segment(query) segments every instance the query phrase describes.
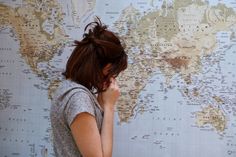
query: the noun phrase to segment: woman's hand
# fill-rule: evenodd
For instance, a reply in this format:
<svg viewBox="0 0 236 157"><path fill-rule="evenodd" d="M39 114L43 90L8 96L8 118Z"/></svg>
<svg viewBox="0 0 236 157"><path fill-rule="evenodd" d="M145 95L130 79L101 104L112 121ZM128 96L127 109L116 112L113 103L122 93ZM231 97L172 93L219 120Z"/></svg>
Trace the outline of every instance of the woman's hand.
<svg viewBox="0 0 236 157"><path fill-rule="evenodd" d="M103 92L98 94L98 101L104 110L109 109L109 110L114 109L114 106L119 97L120 93L120 91L119 87L115 78L111 78L110 80L111 82L109 86L106 91Z"/></svg>

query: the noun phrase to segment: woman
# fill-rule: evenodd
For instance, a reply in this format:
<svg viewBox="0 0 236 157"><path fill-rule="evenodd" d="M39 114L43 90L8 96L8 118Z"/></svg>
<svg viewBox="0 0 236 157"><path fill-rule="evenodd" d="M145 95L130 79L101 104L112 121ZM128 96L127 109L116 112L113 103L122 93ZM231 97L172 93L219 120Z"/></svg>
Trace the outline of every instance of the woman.
<svg viewBox="0 0 236 157"><path fill-rule="evenodd" d="M112 157L113 128L114 106L120 94L118 85L116 79L119 73L127 68L127 56L118 37L112 32L108 30L106 26L102 25L100 19L99 21L90 23L85 27L85 31L89 28L88 32L84 34L84 38L80 41L75 41L76 46L71 55L67 63L65 72L63 74L66 79L62 81L53 98L50 116L51 116L51 121L53 134L54 150L57 157Z"/></svg>

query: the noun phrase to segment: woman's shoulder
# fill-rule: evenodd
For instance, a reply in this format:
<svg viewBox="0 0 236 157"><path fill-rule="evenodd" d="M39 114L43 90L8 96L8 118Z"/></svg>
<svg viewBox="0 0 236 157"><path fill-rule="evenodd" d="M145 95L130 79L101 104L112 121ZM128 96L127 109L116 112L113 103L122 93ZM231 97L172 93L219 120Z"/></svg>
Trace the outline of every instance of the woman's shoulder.
<svg viewBox="0 0 236 157"><path fill-rule="evenodd" d="M86 94L84 95L89 95L89 93L90 91L85 87L73 81L66 79L65 79L60 82L58 87L55 91L53 95L53 99L57 99L55 100L61 99L68 95L69 95L76 93L81 93L82 95Z"/></svg>
<svg viewBox="0 0 236 157"><path fill-rule="evenodd" d="M54 98L55 101L62 101L63 99L66 100L73 95L77 98L83 98L88 100L89 101L95 103L98 108L102 110L99 104L95 95L88 89L84 86L73 81L68 79L66 79L62 81L61 82L55 93Z"/></svg>

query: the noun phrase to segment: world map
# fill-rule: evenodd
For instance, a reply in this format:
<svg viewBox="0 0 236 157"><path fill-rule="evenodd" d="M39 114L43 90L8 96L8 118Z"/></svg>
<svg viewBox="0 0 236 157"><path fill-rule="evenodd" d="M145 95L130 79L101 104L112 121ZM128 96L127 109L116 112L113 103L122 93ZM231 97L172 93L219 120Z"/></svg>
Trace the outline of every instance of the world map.
<svg viewBox="0 0 236 157"><path fill-rule="evenodd" d="M0 157L7 157L17 156L22 157L54 157L49 114L52 94L62 79L61 74L64 70L66 62L73 49L73 40L81 40L84 27L97 16L107 25L109 29L119 34L126 47L126 51L129 57L127 70L121 73L118 78L118 82L121 89L121 96L116 106L116 112L114 130L114 144L113 157L140 157L144 156L151 157L157 156L168 157L206 157L210 156L221 157L236 157L236 62L236 0L230 0L127 0L10 0L0 0L0 142Z"/></svg>

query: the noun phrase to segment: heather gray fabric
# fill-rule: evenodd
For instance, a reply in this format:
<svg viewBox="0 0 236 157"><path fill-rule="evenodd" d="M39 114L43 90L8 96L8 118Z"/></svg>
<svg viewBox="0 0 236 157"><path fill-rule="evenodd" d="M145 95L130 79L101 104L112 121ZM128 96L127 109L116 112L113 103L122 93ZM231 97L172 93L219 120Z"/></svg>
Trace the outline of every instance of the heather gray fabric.
<svg viewBox="0 0 236 157"><path fill-rule="evenodd" d="M76 116L81 113L86 112L94 116L96 120L98 128L101 134L101 129L103 117L103 112L96 98L88 89L83 86L69 80L65 80L61 82L61 83L53 97L51 109L50 114L52 130L53 138L53 144L56 157L82 157L74 141L71 133L70 126Z"/></svg>

